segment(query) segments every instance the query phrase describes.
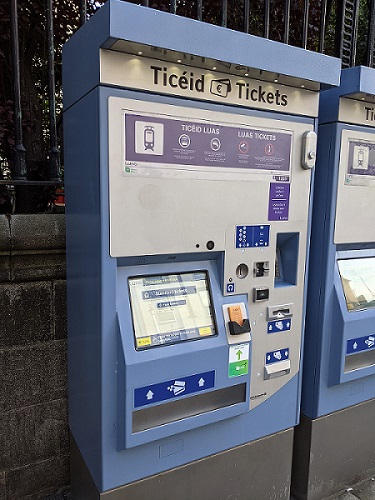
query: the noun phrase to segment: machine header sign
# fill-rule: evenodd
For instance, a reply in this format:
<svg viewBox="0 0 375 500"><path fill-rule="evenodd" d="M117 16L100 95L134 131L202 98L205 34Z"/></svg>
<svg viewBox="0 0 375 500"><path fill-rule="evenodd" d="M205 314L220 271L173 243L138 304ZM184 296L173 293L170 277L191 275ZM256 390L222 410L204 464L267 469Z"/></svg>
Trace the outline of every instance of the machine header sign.
<svg viewBox="0 0 375 500"><path fill-rule="evenodd" d="M113 51L101 50L100 69L100 75L101 83L184 97L211 101L223 104L233 104L253 108L307 116L317 116L318 110L318 92L278 84L277 79L272 83L235 75L230 75L210 70L143 57Z"/></svg>
<svg viewBox="0 0 375 500"><path fill-rule="evenodd" d="M360 100L348 98L340 98L339 109L339 121L342 122L360 125L366 125L371 127L375 127L375 108L374 103L370 102L366 102L365 100Z"/></svg>

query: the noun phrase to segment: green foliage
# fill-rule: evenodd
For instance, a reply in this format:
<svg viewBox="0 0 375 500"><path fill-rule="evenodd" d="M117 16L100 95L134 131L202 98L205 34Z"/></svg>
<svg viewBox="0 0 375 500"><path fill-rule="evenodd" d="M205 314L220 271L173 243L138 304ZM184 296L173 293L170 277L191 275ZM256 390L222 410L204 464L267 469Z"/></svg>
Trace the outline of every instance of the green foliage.
<svg viewBox="0 0 375 500"><path fill-rule="evenodd" d="M48 129L48 85L46 15L46 7L45 0L18 0L20 61L22 101L23 141L26 151L26 160L30 179L41 180L47 178L47 162L49 146ZM0 6L0 168L5 165L12 166L14 142L14 123L10 34L10 1L1 1ZM228 28L240 31L246 31L258 36L265 36L265 0L251 1L249 26L244 26L244 10L245 0L227 0L228 9L225 17L222 11L222 0L203 0L202 19L206 22L220 26L225 21ZM61 122L62 93L61 86L61 50L64 43L78 28L80 23L80 0L53 0L56 94L59 132L61 135ZM328 0L328 13L324 38L324 52L331 55L338 53L335 44L340 27L336 16L342 3L338 0ZM297 46L303 46L303 17L305 0L290 0L290 9L288 43ZM320 29L322 13L322 0L309 0L308 31L307 48L314 51L320 50ZM269 38L281 42L285 41L285 0L270 0ZM369 8L370 0L360 0L356 64L365 63L367 50L367 35L369 27ZM197 19L197 0L176 0L176 14ZM149 7L168 12L171 8L169 0L149 0ZM106 1L87 0L87 16L91 15ZM38 200L33 210L45 210L48 199ZM3 197L0 191L0 212ZM138 4L145 2L131 1Z"/></svg>
<svg viewBox="0 0 375 500"><path fill-rule="evenodd" d="M47 178L47 161L49 148L48 125L49 104L48 99L48 73L47 58L48 54L46 8L45 0L18 0L19 59L21 83L21 97L23 144L26 150L26 162L29 174L28 178L32 180L43 180ZM0 168L12 166L14 159L14 103L13 99L10 26L10 2L2 1L0 5L0 156ZM58 126L62 123L60 114L62 105L61 76L61 50L64 43L79 26L79 10L78 3L73 0L54 0L53 5L54 27L54 43L56 90L56 99ZM29 211L46 210L51 190L40 190L42 199L31 204ZM92 14L98 7L91 0L88 4L88 15ZM1 195L0 198L0 211L4 211L1 207Z"/></svg>
<svg viewBox="0 0 375 500"><path fill-rule="evenodd" d="M358 33L356 49L356 65L366 64L366 61L368 40L367 36L368 32L370 19L370 15L369 2L366 0L360 0L359 8L358 27Z"/></svg>
<svg viewBox="0 0 375 500"><path fill-rule="evenodd" d="M24 140L27 151L27 160L32 163L41 161L46 155L47 145L45 141L47 134L46 116L48 109L47 91L48 87L46 15L45 0L18 0L19 44ZM7 158L11 163L13 140L13 105L10 33L10 2L0 2L0 38L1 42L0 59L0 115L1 119L0 138L0 148L1 156ZM55 0L53 4L54 24L55 62L56 92L58 102L58 107L61 108L61 47L79 26L79 10L77 2L70 0ZM89 2L88 11L91 15L97 8L96 4ZM35 135L39 136L35 143ZM34 140L29 140L30 134Z"/></svg>

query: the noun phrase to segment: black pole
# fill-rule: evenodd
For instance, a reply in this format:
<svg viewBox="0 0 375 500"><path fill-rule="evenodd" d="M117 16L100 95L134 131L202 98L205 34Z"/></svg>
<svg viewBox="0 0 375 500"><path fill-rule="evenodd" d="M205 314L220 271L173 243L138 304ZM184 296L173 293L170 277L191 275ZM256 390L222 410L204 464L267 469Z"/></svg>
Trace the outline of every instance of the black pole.
<svg viewBox="0 0 375 500"><path fill-rule="evenodd" d="M203 19L203 0L197 0L196 5L197 16L197 20L202 21Z"/></svg>
<svg viewBox="0 0 375 500"><path fill-rule="evenodd" d="M359 6L359 0L342 0L342 2L338 2L337 7L337 11L335 37L335 55L341 58L343 68L352 67L355 63L357 35L358 22Z"/></svg>
<svg viewBox="0 0 375 500"><path fill-rule="evenodd" d="M249 23L250 25L250 0L244 0L244 26L243 30L245 33L249 33L250 28Z"/></svg>
<svg viewBox="0 0 375 500"><path fill-rule="evenodd" d="M226 27L227 27L227 19L228 9L227 0L222 0L221 26Z"/></svg>
<svg viewBox="0 0 375 500"><path fill-rule="evenodd" d="M367 44L365 60L365 64L373 69L375 62L375 57L374 59L375 51L375 0L368 0L367 4L369 9L369 23L367 37Z"/></svg>
<svg viewBox="0 0 375 500"><path fill-rule="evenodd" d="M289 42L290 19L290 6L291 0L286 0L285 2L285 6L284 25L284 31L283 42L286 44L290 43Z"/></svg>
<svg viewBox="0 0 375 500"><path fill-rule="evenodd" d="M304 3L303 23L302 46L305 50L307 48L308 30L309 10L309 0L305 0Z"/></svg>
<svg viewBox="0 0 375 500"><path fill-rule="evenodd" d="M324 52L325 40L325 36L326 26L328 18L327 1L328 0L322 0L321 5L320 29L319 42L319 52L322 53Z"/></svg>
<svg viewBox="0 0 375 500"><path fill-rule="evenodd" d="M17 0L11 0L11 10L10 14L11 22L11 50L13 91L14 109L14 130L15 135L14 158L14 170L13 175L14 179L26 179L26 151L23 144L22 125L21 91L20 86L20 70L19 47L18 24L18 7Z"/></svg>
<svg viewBox="0 0 375 500"><path fill-rule="evenodd" d="M86 0L80 0L79 6L80 12L80 24L81 26L86 23L87 17L87 4Z"/></svg>
<svg viewBox="0 0 375 500"><path fill-rule="evenodd" d="M57 143L57 131L56 108L55 85L55 71L54 48L53 14L53 9L52 0L46 0L47 33L48 61L48 89L49 111L49 130L50 138L49 161L49 180L59 180L60 170L60 152Z"/></svg>
<svg viewBox="0 0 375 500"><path fill-rule="evenodd" d="M264 9L264 38L269 38L270 26L270 0L265 0Z"/></svg>
<svg viewBox="0 0 375 500"><path fill-rule="evenodd" d="M171 0L170 3L170 12L174 14L176 14L177 10L177 0Z"/></svg>

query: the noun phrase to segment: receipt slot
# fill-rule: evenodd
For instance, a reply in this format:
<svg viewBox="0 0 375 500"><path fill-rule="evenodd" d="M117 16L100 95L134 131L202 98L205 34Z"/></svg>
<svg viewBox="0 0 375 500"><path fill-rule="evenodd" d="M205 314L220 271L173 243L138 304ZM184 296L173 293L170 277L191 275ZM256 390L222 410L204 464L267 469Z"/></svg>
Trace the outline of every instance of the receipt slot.
<svg viewBox="0 0 375 500"><path fill-rule="evenodd" d="M305 167L306 132L309 152L313 151L320 84L338 84L339 60L116 0L110 0L69 40L64 49L64 123L67 241L69 396L73 497L78 498L177 498L223 498L240 496L256 498L288 498L293 430L299 417L300 361L304 315L305 279L313 169Z"/></svg>
<svg viewBox="0 0 375 500"><path fill-rule="evenodd" d="M296 430L293 484L294 497L308 500L325 498L374 473L375 469L375 434L372 429L375 415L375 145L375 69L356 67L342 71L341 86L334 91L330 90L322 92L319 118L318 149L314 197L309 285L307 306L301 425Z"/></svg>

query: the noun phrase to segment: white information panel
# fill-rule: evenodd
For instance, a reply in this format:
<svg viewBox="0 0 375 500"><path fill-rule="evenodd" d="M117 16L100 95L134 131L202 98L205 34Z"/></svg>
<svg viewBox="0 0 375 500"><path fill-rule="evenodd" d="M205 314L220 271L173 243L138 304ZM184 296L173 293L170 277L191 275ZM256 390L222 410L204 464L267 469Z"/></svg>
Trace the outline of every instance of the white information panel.
<svg viewBox="0 0 375 500"><path fill-rule="evenodd" d="M341 137L341 141L337 195L337 201L334 240L334 244L347 243L370 242L375 240L375 227L374 223L375 205L375 134L359 131L347 130L343 129Z"/></svg>
<svg viewBox="0 0 375 500"><path fill-rule="evenodd" d="M308 116L318 116L319 93L300 87L292 87L278 83L276 78L274 82L269 82L238 75L234 75L187 65L162 61L153 58L141 57L112 50L101 49L100 54L100 78L102 83L129 88L167 94L192 99L206 100L223 104L233 104L241 106Z"/></svg>

